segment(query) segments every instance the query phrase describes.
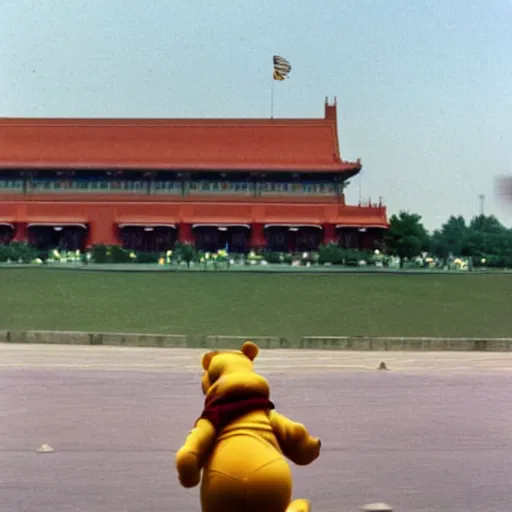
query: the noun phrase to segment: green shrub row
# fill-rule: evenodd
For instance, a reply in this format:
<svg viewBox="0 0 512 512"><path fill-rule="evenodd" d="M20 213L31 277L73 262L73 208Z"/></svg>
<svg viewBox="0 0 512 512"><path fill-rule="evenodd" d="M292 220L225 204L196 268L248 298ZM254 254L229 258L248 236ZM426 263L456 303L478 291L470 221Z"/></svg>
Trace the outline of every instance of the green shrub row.
<svg viewBox="0 0 512 512"><path fill-rule="evenodd" d="M318 251L302 253L287 253L264 251L260 253L238 254L231 254L226 257L221 254L209 254L202 251L198 251L191 245L178 243L171 252L144 252L128 250L118 246L94 245L90 253L90 261L98 264L123 263L156 263L163 258L167 262L189 262L204 263L209 260L213 262L228 259L232 259L238 262L263 261L272 264L291 264L298 261L301 265L311 264L327 264L357 266L361 260L372 263L375 256L371 252L343 249L334 244L320 246ZM23 261L31 261L37 257L39 253L25 244L19 244L19 247L13 247L5 252L10 254L1 261L18 261L17 253L30 254L30 256L23 257ZM23 250L20 252L20 245L24 245ZM52 250L48 256L52 259Z"/></svg>
<svg viewBox="0 0 512 512"><path fill-rule="evenodd" d="M240 263L248 263L265 261L271 264L287 264L298 263L302 265L315 264L326 264L356 266L362 260L372 264L375 256L370 252L344 249L334 244L320 246L318 251L301 253L287 253L264 251L259 253L251 252L247 254L231 254L227 255L221 251L215 254L210 254L197 250L191 245L178 243L172 251L162 252L142 252L128 250L118 246L96 245L92 247L88 258L85 254L69 253L54 251L39 251L26 243L13 242L7 245L0 245L0 262L10 262L30 263L39 258L44 261L49 260L69 259L87 261L100 264L121 263L156 263L163 258L165 262L207 263L211 262L215 264L233 259Z"/></svg>
<svg viewBox="0 0 512 512"><path fill-rule="evenodd" d="M310 252L288 253L265 251L257 253L252 251L247 254L227 254L222 251L214 254L210 254L197 250L191 245L178 243L172 251L160 252L142 252L128 250L118 246L94 245L88 255L76 253L59 253L55 251L39 251L27 243L19 242L13 242L7 245L0 244L0 262L31 263L38 259L47 260L83 261L102 264L129 263L153 264L163 260L167 263L192 262L206 266L211 265L216 268L222 263L229 265L230 260L247 264L258 263L265 261L270 264L330 265L357 266L363 261L370 265L379 264L387 267L389 260L389 256L378 252L346 249L334 244L321 245L317 251ZM497 268L512 267L512 255L504 255L482 254L477 258L473 258L473 266L478 267ZM413 260L406 262L404 266L426 266L425 262L421 258L417 261Z"/></svg>
<svg viewBox="0 0 512 512"><path fill-rule="evenodd" d="M268 263L276 264L274 263L290 264L294 262L299 262L303 265L312 264L319 264L323 265L327 264L351 266L358 266L360 261L364 261L370 263L374 263L375 255L370 251L363 251L343 248L335 244L328 244L326 245L321 245L317 251L300 253L296 253L264 252L262 256Z"/></svg>
<svg viewBox="0 0 512 512"><path fill-rule="evenodd" d="M94 245L91 250L91 261L95 263L105 264L106 263L157 263L160 258L165 258L167 254L158 252L144 252L128 250L118 246Z"/></svg>

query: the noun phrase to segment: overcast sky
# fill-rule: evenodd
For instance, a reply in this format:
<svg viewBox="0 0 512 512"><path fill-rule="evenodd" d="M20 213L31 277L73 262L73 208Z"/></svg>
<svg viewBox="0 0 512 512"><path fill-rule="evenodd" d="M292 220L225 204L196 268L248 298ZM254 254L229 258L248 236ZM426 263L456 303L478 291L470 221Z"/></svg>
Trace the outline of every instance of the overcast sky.
<svg viewBox="0 0 512 512"><path fill-rule="evenodd" d="M275 84L275 117L322 117L325 96L337 96L340 144L343 159L362 159L363 173L349 187L348 200L355 203L359 197L384 200L391 214L403 209L420 213L429 229L437 227L452 213L470 217L479 212L479 194L485 194L485 213L494 213L507 225L512 226L512 205L507 210L494 194L495 176L512 173L512 0L413 0L299 0L0 0L0 116L189 117L270 117L272 54L282 55L294 66L289 81Z"/></svg>

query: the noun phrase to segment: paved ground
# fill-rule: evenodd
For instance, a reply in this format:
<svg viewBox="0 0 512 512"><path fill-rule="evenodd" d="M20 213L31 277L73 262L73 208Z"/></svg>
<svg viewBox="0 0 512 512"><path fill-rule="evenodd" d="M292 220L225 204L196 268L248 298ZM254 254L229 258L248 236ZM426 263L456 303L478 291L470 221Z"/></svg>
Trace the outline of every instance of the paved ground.
<svg viewBox="0 0 512 512"><path fill-rule="evenodd" d="M405 512L501 512L508 509L512 498L510 475L512 471L512 354L311 352L307 351L264 351L256 367L269 377L278 410L307 424L313 434L322 437L324 450L320 459L310 467L294 469L296 495L311 498L318 512L356 511L359 504L382 500ZM0 345L0 511L5 512L111 512L166 511L181 512L199 510L196 490L182 490L175 480L174 454L201 408L199 358L202 351L100 347ZM54 454L35 454L36 448L46 442L55 448ZM391 372L374 371L381 359L387 362Z"/></svg>

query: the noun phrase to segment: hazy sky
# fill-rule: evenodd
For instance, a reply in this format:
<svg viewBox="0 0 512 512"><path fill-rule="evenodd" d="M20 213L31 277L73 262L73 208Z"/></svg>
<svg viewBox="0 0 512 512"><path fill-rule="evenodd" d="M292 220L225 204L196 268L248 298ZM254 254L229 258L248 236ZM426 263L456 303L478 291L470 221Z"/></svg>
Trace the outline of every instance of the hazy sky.
<svg viewBox="0 0 512 512"><path fill-rule="evenodd" d="M189 117L270 117L272 54L282 55L294 66L289 81L275 84L275 117L322 117L325 96L337 96L340 143L343 159L363 159L362 177L352 180L347 200L358 201L360 187L364 199L382 196L391 214L404 208L421 214L429 230L441 224L451 214L473 215L479 213L479 194L485 194L485 213L495 213L506 225L512 225L512 207L505 209L494 193L494 178L501 174L512 174L512 0L413 0L302 0L0 0L0 116Z"/></svg>

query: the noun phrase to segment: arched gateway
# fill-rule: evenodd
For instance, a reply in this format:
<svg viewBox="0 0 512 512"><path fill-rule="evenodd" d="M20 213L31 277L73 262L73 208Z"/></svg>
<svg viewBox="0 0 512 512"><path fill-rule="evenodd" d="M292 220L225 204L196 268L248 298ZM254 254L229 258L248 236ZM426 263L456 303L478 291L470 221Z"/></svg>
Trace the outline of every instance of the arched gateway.
<svg viewBox="0 0 512 512"><path fill-rule="evenodd" d="M36 223L27 224L28 236L28 242L39 250L43 251L55 249L61 251L84 251L87 244L88 228L86 224L71 224L41 223Z"/></svg>
<svg viewBox="0 0 512 512"><path fill-rule="evenodd" d="M349 179L360 172L362 163L342 159L338 144L336 103L325 102L324 117L313 119L0 119L0 243L25 240L39 247L83 248L96 244L115 244L142 251L160 251L172 248L176 241L193 243L205 251L227 248L232 252L245 252L251 249L264 249L280 251L304 251L316 249L320 243L333 242L356 248L371 248L378 242L387 226L386 208L382 204L350 206L345 203L344 191Z"/></svg>
<svg viewBox="0 0 512 512"><path fill-rule="evenodd" d="M13 240L15 232L15 228L13 224L3 222L5 223L0 223L0 244L7 244L11 242Z"/></svg>
<svg viewBox="0 0 512 512"><path fill-rule="evenodd" d="M146 252L160 252L168 250L174 246L177 238L177 230L174 224L163 225L145 223L147 224L120 224L119 226L121 245L125 248L130 250Z"/></svg>

